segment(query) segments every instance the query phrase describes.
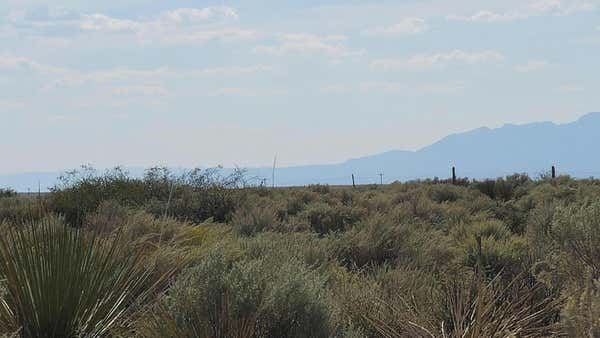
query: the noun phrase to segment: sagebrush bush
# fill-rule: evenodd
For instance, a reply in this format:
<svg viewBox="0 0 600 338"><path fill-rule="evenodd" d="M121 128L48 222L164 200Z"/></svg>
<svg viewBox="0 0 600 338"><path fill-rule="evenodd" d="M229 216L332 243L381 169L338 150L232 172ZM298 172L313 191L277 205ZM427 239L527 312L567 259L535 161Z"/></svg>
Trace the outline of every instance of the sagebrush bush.
<svg viewBox="0 0 600 338"><path fill-rule="evenodd" d="M8 188L0 188L0 198L16 197L17 196L17 192L15 190Z"/></svg>
<svg viewBox="0 0 600 338"><path fill-rule="evenodd" d="M453 185L443 184L445 185L435 185L431 186L429 192L430 198L434 201L438 203L450 202L454 202L458 200L460 196L459 188Z"/></svg>
<svg viewBox="0 0 600 338"><path fill-rule="evenodd" d="M330 191L330 189L329 185L326 185L316 184L314 185L309 185L309 187L308 187L310 191L320 194L328 194Z"/></svg>
<svg viewBox="0 0 600 338"><path fill-rule="evenodd" d="M583 287L570 287L567 292L569 296L562 313L565 330L571 337L596 337L600 336L600 280L590 280L588 279Z"/></svg>
<svg viewBox="0 0 600 338"><path fill-rule="evenodd" d="M160 167L148 169L142 178L131 177L127 172L118 167L99 176L93 168L83 166L81 171L75 170L67 173L61 177L61 183L52 188L49 202L53 210L64 215L68 223L80 227L84 222L87 214L94 211L106 200L113 200L124 206L135 207L143 207L148 211L156 216L169 215L178 219L199 222L212 217L218 221L228 221L237 206L237 190L233 189L242 183L243 176L238 172L225 176L219 175L218 171L211 169L204 170L196 169L177 175L168 169Z"/></svg>
<svg viewBox="0 0 600 338"><path fill-rule="evenodd" d="M151 320L141 325L151 325L147 332L160 332L160 328L171 327L179 337L212 337L216 338L237 337L298 337L330 337L330 327L326 301L323 292L324 281L297 261L291 261L274 267L259 260L232 261L218 253L207 257L197 266L185 271L169 291L165 300L167 312L160 318L161 322L155 323ZM155 331L153 324L160 326ZM169 333L167 337L176 337Z"/></svg>
<svg viewBox="0 0 600 338"><path fill-rule="evenodd" d="M338 241L336 252L339 261L347 266L355 268L361 268L368 265L380 265L395 260L403 255L410 255L410 252L415 249L409 245L409 235L406 226L392 224L389 220L382 216L375 216L354 227L342 235Z"/></svg>
<svg viewBox="0 0 600 338"><path fill-rule="evenodd" d="M556 210L552 227L552 235L563 250L573 261L584 266L590 270L593 278L600 278L600 202L595 201L591 202L585 202L580 205L575 205L568 207L561 207Z"/></svg>
<svg viewBox="0 0 600 338"><path fill-rule="evenodd" d="M360 220L362 216L362 210L341 205L331 206L323 202L310 205L302 214L308 221L313 230L314 231L320 234L326 234L332 232L343 231Z"/></svg>
<svg viewBox="0 0 600 338"><path fill-rule="evenodd" d="M26 221L34 221L42 218L49 213L45 201L36 198L22 197L9 197L5 198L0 198L0 223L5 222L14 223Z"/></svg>
<svg viewBox="0 0 600 338"><path fill-rule="evenodd" d="M233 215L231 222L232 226L241 234L247 236L251 236L267 230L272 230L276 228L278 223L278 220L276 212L271 206L247 205L237 210Z"/></svg>
<svg viewBox="0 0 600 338"><path fill-rule="evenodd" d="M328 265L335 257L335 244L331 238L325 237L321 237L313 233L295 233L285 234L279 233L267 232L259 235L253 238L245 239L239 243L243 249L246 257L254 259L273 260L275 265L284 262L292 260L302 262L308 266L314 268L322 268Z"/></svg>
<svg viewBox="0 0 600 338"><path fill-rule="evenodd" d="M135 211L123 206L115 200L108 200L100 203L97 209L93 212L88 213L84 222L84 226L92 231L100 233L111 233L125 225Z"/></svg>

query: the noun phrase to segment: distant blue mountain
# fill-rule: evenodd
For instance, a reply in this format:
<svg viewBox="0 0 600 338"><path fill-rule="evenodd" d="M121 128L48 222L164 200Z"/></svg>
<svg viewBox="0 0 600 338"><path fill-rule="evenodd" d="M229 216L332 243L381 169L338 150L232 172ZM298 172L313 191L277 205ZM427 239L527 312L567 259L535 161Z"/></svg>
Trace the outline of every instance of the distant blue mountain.
<svg viewBox="0 0 600 338"><path fill-rule="evenodd" d="M448 177L452 166L456 166L458 175L462 177L477 178L493 178L514 173L526 173L534 176L548 171L552 165L556 165L558 172L576 177L600 177L600 157L596 153L600 140L600 113L589 113L573 123L559 124L544 122L519 125L508 124L498 129L481 128L466 132L450 135L417 151L392 151L350 160L339 164L302 166L277 168L275 174L275 183L279 186L305 185L317 183L326 184L352 184L351 175L355 174L356 184L367 184L380 182L379 174L383 174L383 182L402 181L423 178ZM9 186L21 191L36 191L39 180L43 189L54 184L59 173L33 173L29 174L0 175L0 187ZM271 185L272 168L249 168L247 173L249 177L268 179L266 184Z"/></svg>
<svg viewBox="0 0 600 338"><path fill-rule="evenodd" d="M445 178L449 177L452 166L456 166L458 175L462 177L477 178L493 178L517 173L525 173L535 176L549 171L552 165L556 166L559 173L580 177L600 176L600 156L596 155L600 141L600 113L589 113L575 122L564 124L557 124L546 122L517 125L509 124L497 129L481 128L463 133L450 135L417 151L392 151L351 160L336 165L305 166L276 169L276 184L281 185L300 185L312 183L351 184L351 175L354 174L358 184L380 182L379 174L383 173L385 182L437 177ZM249 174L271 178L271 168L250 169Z"/></svg>

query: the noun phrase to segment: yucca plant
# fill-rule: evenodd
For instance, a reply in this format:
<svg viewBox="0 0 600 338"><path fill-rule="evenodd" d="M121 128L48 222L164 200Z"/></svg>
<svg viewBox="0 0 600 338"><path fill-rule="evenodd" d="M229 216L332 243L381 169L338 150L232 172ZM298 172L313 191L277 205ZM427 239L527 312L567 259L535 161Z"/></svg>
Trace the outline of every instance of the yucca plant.
<svg viewBox="0 0 600 338"><path fill-rule="evenodd" d="M129 247L120 237L102 238L78 229L69 228L60 218L51 217L37 223L3 227L0 239L0 277L6 290L0 301L0 335L15 332L21 337L97 337L105 335L135 310L163 277L156 277L142 255Z"/></svg>
<svg viewBox="0 0 600 338"><path fill-rule="evenodd" d="M447 305L450 318L448 329L449 333L442 328L443 336L472 338L479 337L552 337L563 336L558 321L558 315L564 302L563 297L553 297L547 294L544 285L531 281L524 273L505 284L499 274L489 282L483 280L477 275L472 281L451 283L447 288L446 293Z"/></svg>
<svg viewBox="0 0 600 338"><path fill-rule="evenodd" d="M406 307L402 308L377 300L378 311L365 315L366 319L381 336L388 338L419 337L424 338L446 337L450 338L507 337L550 337L563 336L558 323L558 314L565 299L544 295L543 285L529 282L523 274L503 286L499 275L487 283L479 275L466 282L449 282L441 296L445 298L447 320L442 320L439 326L427 318L421 318L417 309Z"/></svg>

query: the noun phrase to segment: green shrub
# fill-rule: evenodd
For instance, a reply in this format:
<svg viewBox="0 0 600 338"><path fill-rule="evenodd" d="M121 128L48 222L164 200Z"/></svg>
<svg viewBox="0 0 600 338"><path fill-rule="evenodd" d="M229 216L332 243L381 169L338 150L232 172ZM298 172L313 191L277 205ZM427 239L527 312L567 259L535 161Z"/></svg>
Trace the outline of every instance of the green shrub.
<svg viewBox="0 0 600 338"><path fill-rule="evenodd" d="M316 234L311 232L305 233L284 233L264 232L255 237L243 240L240 244L247 258L252 259L261 259L273 261L272 264L277 265L283 262L291 260L298 260L313 268L322 268L332 261L335 255L334 245L331 238L325 237L321 237Z"/></svg>
<svg viewBox="0 0 600 338"><path fill-rule="evenodd" d="M499 178L495 180L474 181L471 186L493 199L504 201L508 201L516 197L519 197L526 193L525 187L533 181L525 174L515 174L504 178Z"/></svg>
<svg viewBox="0 0 600 338"><path fill-rule="evenodd" d="M593 278L600 278L600 202L596 201L567 207L557 207L552 227L552 235L563 251L568 255L572 262L590 269Z"/></svg>
<svg viewBox="0 0 600 338"><path fill-rule="evenodd" d="M362 211L359 209L338 205L333 207L325 203L320 202L309 205L305 211L303 211L302 216L306 218L314 231L320 234L326 234L332 232L342 231L359 221L362 216Z"/></svg>
<svg viewBox="0 0 600 338"><path fill-rule="evenodd" d="M152 245L157 245L163 243L169 243L176 239L176 237L191 228L191 224L169 217L162 217L158 218L144 211L139 211L131 213L127 218L126 221L122 226L123 236L133 244Z"/></svg>
<svg viewBox="0 0 600 338"><path fill-rule="evenodd" d="M313 184L315 185L309 185L308 187L310 191L320 194L327 194L330 192L330 188L329 185Z"/></svg>
<svg viewBox="0 0 600 338"><path fill-rule="evenodd" d="M460 196L459 188L453 185L445 184L441 185L434 185L430 187L429 195L432 200L438 203L449 202L454 202L458 200Z"/></svg>
<svg viewBox="0 0 600 338"><path fill-rule="evenodd" d="M274 229L278 223L276 212L269 206L257 206L254 205L250 206L246 206L238 209L233 215L231 224L237 232L245 236L252 236L269 229Z"/></svg>
<svg viewBox="0 0 600 338"><path fill-rule="evenodd" d="M51 208L56 212L64 215L68 223L77 226L81 226L89 213L95 211L104 201L113 200L124 206L133 207L144 207L148 211L156 216L170 215L181 220L188 220L198 224L211 217L220 222L229 220L237 204L237 195L238 191L234 189L243 181L243 172L237 172L225 177L219 175L217 170L204 170L196 169L177 176L166 168L149 168L143 178L132 177L119 167L109 171L99 176L93 168L83 166L81 171L71 171L61 177L61 184L52 188L49 200Z"/></svg>
<svg viewBox="0 0 600 338"><path fill-rule="evenodd" d="M534 208L529 212L527 221L526 234L528 242L528 247L533 258L537 260L546 260L552 255L553 243L551 234L554 215L556 206L551 202L543 202Z"/></svg>
<svg viewBox="0 0 600 338"><path fill-rule="evenodd" d="M0 199L2 198L15 197L17 196L17 192L15 190L8 188L0 188Z"/></svg>
<svg viewBox="0 0 600 338"><path fill-rule="evenodd" d="M395 226L382 216L378 216L368 220L354 227L342 235L337 242L337 247L336 254L339 260L346 266L360 268L370 265L380 265L394 260L403 255L409 255L411 248L408 244L409 239L406 226Z"/></svg>
<svg viewBox="0 0 600 338"><path fill-rule="evenodd" d="M15 223L26 221L34 221L43 218L47 213L47 207L44 199L31 198L27 197L22 197L14 197L0 198L0 223L4 222Z"/></svg>
<svg viewBox="0 0 600 338"><path fill-rule="evenodd" d="M113 200L102 201L95 211L88 214L84 223L86 228L92 231L100 233L111 233L123 226L128 220L131 214L135 212Z"/></svg>
<svg viewBox="0 0 600 338"><path fill-rule="evenodd" d="M562 318L566 331L570 337L596 337L600 336L600 281L587 279L583 287L570 287L567 292L569 295L562 313Z"/></svg>
<svg viewBox="0 0 600 338"><path fill-rule="evenodd" d="M162 332L155 337L212 337L216 338L237 337L298 337L329 337L330 333L329 320L323 290L324 282L308 270L298 261L291 261L278 266L267 265L260 260L232 261L219 254L212 254L195 267L191 268L180 277L170 290L165 301L168 311L155 319L141 324L146 332L158 332L166 327L172 327L171 334Z"/></svg>

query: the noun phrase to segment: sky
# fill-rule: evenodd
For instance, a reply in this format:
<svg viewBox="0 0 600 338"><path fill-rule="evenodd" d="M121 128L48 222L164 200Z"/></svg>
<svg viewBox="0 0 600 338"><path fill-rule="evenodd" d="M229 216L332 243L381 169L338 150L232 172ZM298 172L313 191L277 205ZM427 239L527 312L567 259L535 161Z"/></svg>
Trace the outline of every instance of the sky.
<svg viewBox="0 0 600 338"><path fill-rule="evenodd" d="M600 0L428 0L360 1L240 0L236 1L148 0L116 0L94 1L64 0L2 0L0 10L0 173L64 170L88 163L96 167L165 165L189 167L222 165L247 167L269 165L277 153L279 166L332 163L389 150L416 150L447 135L485 126L541 121L568 122L600 108L600 67Z"/></svg>

